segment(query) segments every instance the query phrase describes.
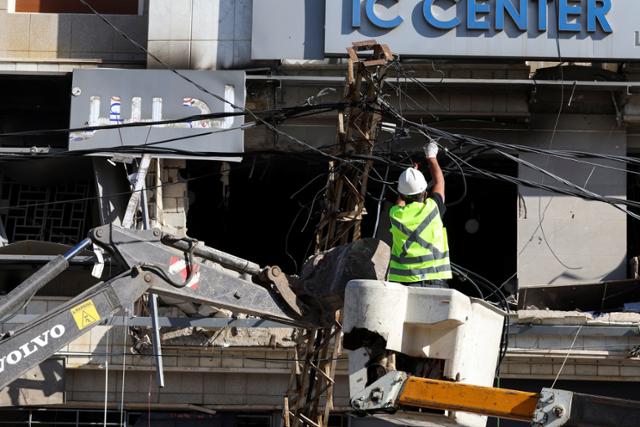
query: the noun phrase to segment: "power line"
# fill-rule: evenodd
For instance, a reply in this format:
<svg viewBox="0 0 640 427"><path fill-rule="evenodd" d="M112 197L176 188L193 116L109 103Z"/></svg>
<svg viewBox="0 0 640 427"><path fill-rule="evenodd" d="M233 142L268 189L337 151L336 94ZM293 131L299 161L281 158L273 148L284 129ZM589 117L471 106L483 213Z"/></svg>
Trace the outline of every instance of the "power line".
<svg viewBox="0 0 640 427"><path fill-rule="evenodd" d="M640 208L640 203L619 198L602 196L587 190L573 183L521 159L519 159L514 156L510 156L511 160L527 166L536 168L541 172L562 184L572 187L575 191L564 189L560 187L550 186L543 183L538 184L531 181L500 174L484 171L472 165L463 159L456 156L459 161L467 166L472 170L480 174L494 179L503 180L520 185L537 188L552 192L570 195L584 199L600 201L608 204L634 218L640 220L640 216L620 207L620 205L631 206ZM478 142L474 138L456 134L452 134L445 131L429 127L422 124L411 121L401 116L387 103L383 103L383 106L397 118L418 131L425 131L435 134L435 136L454 142L460 143L467 142ZM499 154L506 154L495 148L501 144L491 141L494 146L490 147ZM618 161L620 156L614 156Z"/></svg>
<svg viewBox="0 0 640 427"><path fill-rule="evenodd" d="M69 203L74 203L84 201L91 201L110 198L119 196L130 195L136 192L135 190L113 193L105 195L71 199L48 202L8 206L1 206L0 211L4 211L16 209L34 208ZM168 182L153 186L147 187L143 190L139 191L152 190L162 188L174 185L184 184L184 183L219 175L230 171L233 169L226 169L220 171L183 179L178 182ZM252 166L247 165L245 166L239 166L234 168L233 170L239 170L248 168Z"/></svg>
<svg viewBox="0 0 640 427"><path fill-rule="evenodd" d="M518 178L503 174L489 171L479 168L470 164L463 159L456 156L459 161L471 168L464 172L468 175L472 175L481 176L497 180L505 181L517 185L521 185L533 188L538 188L553 193L563 194L590 200L598 201L606 203L634 218L640 220L640 216L634 213L619 207L623 205L640 208L640 202L603 196L590 192L584 193L546 184L540 184L534 181ZM455 173L455 169L450 170Z"/></svg>
<svg viewBox="0 0 640 427"><path fill-rule="evenodd" d="M230 106L236 110L243 111L252 117L256 122L260 122L273 132L322 155L337 161L343 161L343 159L324 152L305 142L279 129L268 122L261 118L249 109L243 106L239 106L221 96L210 91L201 85L170 66L120 29L107 18L99 12L85 0L78 0L84 5L96 16L131 44L168 70L201 91Z"/></svg>
<svg viewBox="0 0 640 427"><path fill-rule="evenodd" d="M175 119L169 119L154 121L145 121L104 125L89 126L74 128L41 129L0 133L0 138L10 137L31 136L41 136L54 135L62 133L69 133L92 132L103 130L111 130L142 127L150 127L154 126L159 127L174 124L187 123L208 120L249 115L249 112L224 112L193 115L182 117ZM265 110L253 113L256 115L262 115L266 116L260 123L269 121L280 122L288 119L306 117L309 115L325 113L343 108L349 104L342 102L330 103L311 105L288 107L284 107L273 110ZM219 129L222 131L228 130L226 129Z"/></svg>

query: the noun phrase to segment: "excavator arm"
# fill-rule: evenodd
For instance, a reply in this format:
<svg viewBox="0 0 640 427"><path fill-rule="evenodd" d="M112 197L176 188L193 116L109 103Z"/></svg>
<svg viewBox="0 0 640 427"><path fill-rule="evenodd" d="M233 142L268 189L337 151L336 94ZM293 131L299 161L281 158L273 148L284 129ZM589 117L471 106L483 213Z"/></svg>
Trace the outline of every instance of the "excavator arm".
<svg viewBox="0 0 640 427"><path fill-rule="evenodd" d="M0 390L30 369L53 355L67 344L116 313L127 310L146 292L183 299L228 309L235 313L244 313L294 326L311 327L323 325L319 310L302 303L289 286L289 277L276 267L262 268L256 264L200 244L190 239L164 234L159 230L139 231L107 225L91 230L87 239L64 256L57 257L0 300L0 324L25 306L31 297L66 268L69 260L83 248L93 244L105 251L119 263L123 272L93 286L64 304L41 316L17 331L6 334L0 341Z"/></svg>
<svg viewBox="0 0 640 427"><path fill-rule="evenodd" d="M108 281L96 284L85 292L21 328L17 332L8 334L0 342L0 389L6 386L30 369L53 355L63 347L101 322L130 304L142 295L157 278L146 274L139 270L132 270Z"/></svg>
<svg viewBox="0 0 640 427"><path fill-rule="evenodd" d="M163 233L159 230L134 230L107 225L90 230L89 237L96 244L120 258L122 263L129 268L139 268L145 272L156 276L160 279L150 287L150 291L159 295L169 296L211 305L229 310L235 313L243 313L296 326L310 326L322 324L318 311L305 304L294 294L289 285L287 276L277 267L263 267L251 262L200 244L189 238L179 238Z"/></svg>

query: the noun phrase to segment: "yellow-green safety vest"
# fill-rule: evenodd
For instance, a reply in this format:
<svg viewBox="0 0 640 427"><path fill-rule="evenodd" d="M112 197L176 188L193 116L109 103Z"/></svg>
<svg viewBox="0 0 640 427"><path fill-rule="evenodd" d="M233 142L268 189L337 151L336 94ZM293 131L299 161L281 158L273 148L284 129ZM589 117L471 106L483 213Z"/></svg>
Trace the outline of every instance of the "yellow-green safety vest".
<svg viewBox="0 0 640 427"><path fill-rule="evenodd" d="M449 250L446 230L443 225L437 204L433 199L429 198L425 203L414 202L404 206L395 206L390 209L391 230L393 241L388 279L393 282L410 283L428 280L448 279L452 278L449 256Z"/></svg>

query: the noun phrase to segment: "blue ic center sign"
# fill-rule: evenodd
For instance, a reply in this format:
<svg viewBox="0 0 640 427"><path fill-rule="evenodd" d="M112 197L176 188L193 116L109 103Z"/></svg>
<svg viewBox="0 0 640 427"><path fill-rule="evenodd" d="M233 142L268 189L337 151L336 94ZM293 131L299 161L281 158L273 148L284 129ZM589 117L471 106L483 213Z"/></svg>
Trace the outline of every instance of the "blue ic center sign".
<svg viewBox="0 0 640 427"><path fill-rule="evenodd" d="M590 33L601 31L608 34L614 32L606 16L611 10L611 0L511 0L496 0L491 2L486 0L453 0L437 1L439 8L447 1L454 7L462 1L466 2L466 16L457 16L447 19L440 18L434 11L435 0L422 0L422 17L427 24L435 29L448 31L463 26L468 30L486 31L491 30L502 31L505 27L505 21L510 20L517 29L523 32L529 31L530 22L535 22L537 31L545 33L548 29L549 8L555 8L554 14L557 18L556 27L559 32ZM389 0L364 0L364 6L361 0L351 0L351 24L353 28L361 28L363 19L379 29L391 30L401 25L407 17L399 15L389 18L383 18L375 10L383 4L390 4ZM530 3L535 3L536 15L534 19L530 19ZM390 0L395 3L401 0Z"/></svg>
<svg viewBox="0 0 640 427"><path fill-rule="evenodd" d="M640 60L640 0L326 0L324 43L325 55L345 55L345 47L355 41L374 39L389 46L395 53L408 57L497 58L547 60Z"/></svg>

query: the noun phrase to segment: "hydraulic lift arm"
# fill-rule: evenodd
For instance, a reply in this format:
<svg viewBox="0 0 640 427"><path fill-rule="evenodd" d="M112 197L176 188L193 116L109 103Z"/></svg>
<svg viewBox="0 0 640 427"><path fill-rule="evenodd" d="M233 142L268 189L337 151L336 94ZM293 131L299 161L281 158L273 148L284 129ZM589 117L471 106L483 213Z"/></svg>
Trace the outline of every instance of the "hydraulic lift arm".
<svg viewBox="0 0 640 427"><path fill-rule="evenodd" d="M85 292L53 310L0 341L0 390L30 369L53 355L66 345L141 296L157 278L138 270L134 270L102 283L96 284Z"/></svg>
<svg viewBox="0 0 640 427"><path fill-rule="evenodd" d="M403 372L396 371L388 373L351 398L351 405L357 412L367 414L379 412L392 413L402 408L414 408L461 411L500 418L529 422L534 427L635 427L640 425L640 402L581 394L563 390L545 388L539 393L534 393L505 389L479 386L450 381L435 380L410 376Z"/></svg>
<svg viewBox="0 0 640 427"><path fill-rule="evenodd" d="M6 334L0 341L0 390L30 369L50 357L67 344L119 311L130 309L135 301L147 291L161 295L171 296L228 309L235 313L244 313L296 326L310 327L323 324L319 312L303 304L288 286L289 277L275 267L262 268L256 264L199 244L190 239L182 239L163 234L158 230L139 231L109 225L90 230L88 239L65 256L56 258L8 294L0 303L0 323L25 305L34 294L66 268L68 260L81 248L93 243L121 262L124 272L93 286L74 298L13 333Z"/></svg>

